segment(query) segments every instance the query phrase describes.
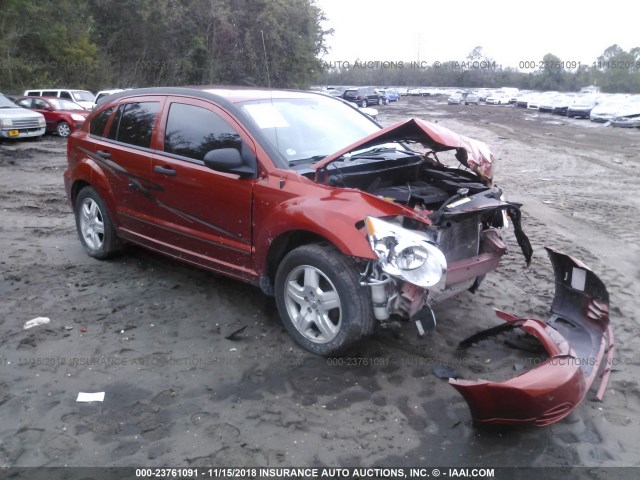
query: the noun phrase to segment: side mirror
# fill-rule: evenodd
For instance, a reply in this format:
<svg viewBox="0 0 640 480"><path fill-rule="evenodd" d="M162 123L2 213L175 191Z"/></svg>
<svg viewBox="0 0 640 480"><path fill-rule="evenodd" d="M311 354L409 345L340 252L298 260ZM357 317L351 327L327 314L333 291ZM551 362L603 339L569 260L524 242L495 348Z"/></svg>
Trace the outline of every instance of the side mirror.
<svg viewBox="0 0 640 480"><path fill-rule="evenodd" d="M225 148L213 150L206 153L203 160L206 166L213 170L228 173L236 174L242 177L256 178L257 163L255 157L250 153L248 148L243 143L243 154L238 150L234 148Z"/></svg>

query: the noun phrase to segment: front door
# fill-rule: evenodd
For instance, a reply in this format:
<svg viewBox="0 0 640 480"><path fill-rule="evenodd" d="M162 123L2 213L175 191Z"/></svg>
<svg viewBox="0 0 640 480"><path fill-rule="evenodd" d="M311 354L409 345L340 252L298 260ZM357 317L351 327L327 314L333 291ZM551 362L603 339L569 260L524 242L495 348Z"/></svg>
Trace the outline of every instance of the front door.
<svg viewBox="0 0 640 480"><path fill-rule="evenodd" d="M215 105L203 100L171 97L167 101L158 131L158 148L152 159L152 182L160 186L155 195L156 202L153 214L157 236L172 250L172 254L188 261L247 280L253 277L251 268L252 236L252 193L255 180L215 171L205 166L203 160L206 153L219 148L241 148L243 143L254 152L256 147L247 135L227 113Z"/></svg>

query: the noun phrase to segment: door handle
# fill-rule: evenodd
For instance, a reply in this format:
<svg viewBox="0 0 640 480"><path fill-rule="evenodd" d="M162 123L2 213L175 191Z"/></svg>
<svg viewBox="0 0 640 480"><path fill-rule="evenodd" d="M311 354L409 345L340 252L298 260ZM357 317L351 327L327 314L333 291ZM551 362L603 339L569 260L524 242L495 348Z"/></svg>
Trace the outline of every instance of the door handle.
<svg viewBox="0 0 640 480"><path fill-rule="evenodd" d="M107 151L104 151L98 150L96 153L98 157L105 159L109 159L111 158L111 154Z"/></svg>
<svg viewBox="0 0 640 480"><path fill-rule="evenodd" d="M176 175L176 171L169 167L155 166L154 169L155 172L166 175L174 176Z"/></svg>

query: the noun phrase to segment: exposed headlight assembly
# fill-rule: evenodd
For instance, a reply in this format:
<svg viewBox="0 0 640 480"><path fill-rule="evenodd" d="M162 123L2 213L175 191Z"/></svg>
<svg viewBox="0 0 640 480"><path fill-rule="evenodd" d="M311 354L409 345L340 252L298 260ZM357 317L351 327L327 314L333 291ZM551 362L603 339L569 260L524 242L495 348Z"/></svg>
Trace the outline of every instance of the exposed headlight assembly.
<svg viewBox="0 0 640 480"><path fill-rule="evenodd" d="M406 229L392 223L373 217L367 216L365 220L369 241L373 250L378 257L383 270L389 275L401 278L419 287L435 289L439 290L444 288L447 266L445 257L441 250L429 243L429 238L423 233Z"/></svg>
<svg viewBox="0 0 640 480"><path fill-rule="evenodd" d="M85 118L84 116L77 114L71 114L71 117L74 121L79 122L84 122Z"/></svg>
<svg viewBox="0 0 640 480"><path fill-rule="evenodd" d="M0 126L5 127L9 127L13 126L13 122L12 119L0 119Z"/></svg>

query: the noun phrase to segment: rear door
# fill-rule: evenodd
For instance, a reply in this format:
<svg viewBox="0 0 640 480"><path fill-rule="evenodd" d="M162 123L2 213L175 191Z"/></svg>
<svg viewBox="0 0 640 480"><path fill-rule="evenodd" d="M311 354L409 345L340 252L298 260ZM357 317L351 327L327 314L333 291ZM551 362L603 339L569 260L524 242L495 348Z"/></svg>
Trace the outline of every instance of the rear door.
<svg viewBox="0 0 640 480"><path fill-rule="evenodd" d="M90 126L91 141L83 145L86 149L85 153L100 165L108 179L115 202L122 236L142 241L152 234L149 212L155 204L154 195L160 187L152 182L151 176L152 138L157 118L161 110L165 97L157 96L128 98L94 118Z"/></svg>
<svg viewBox="0 0 640 480"><path fill-rule="evenodd" d="M205 100L180 97L169 97L158 130L158 149L152 163L152 182L160 186L155 195L157 201L153 213L158 238L173 248L173 254L194 263L245 279L251 278L252 194L255 180L213 170L205 166L203 159L207 152L221 148L234 148L241 150L243 144L255 153L255 144L243 129L224 110Z"/></svg>

